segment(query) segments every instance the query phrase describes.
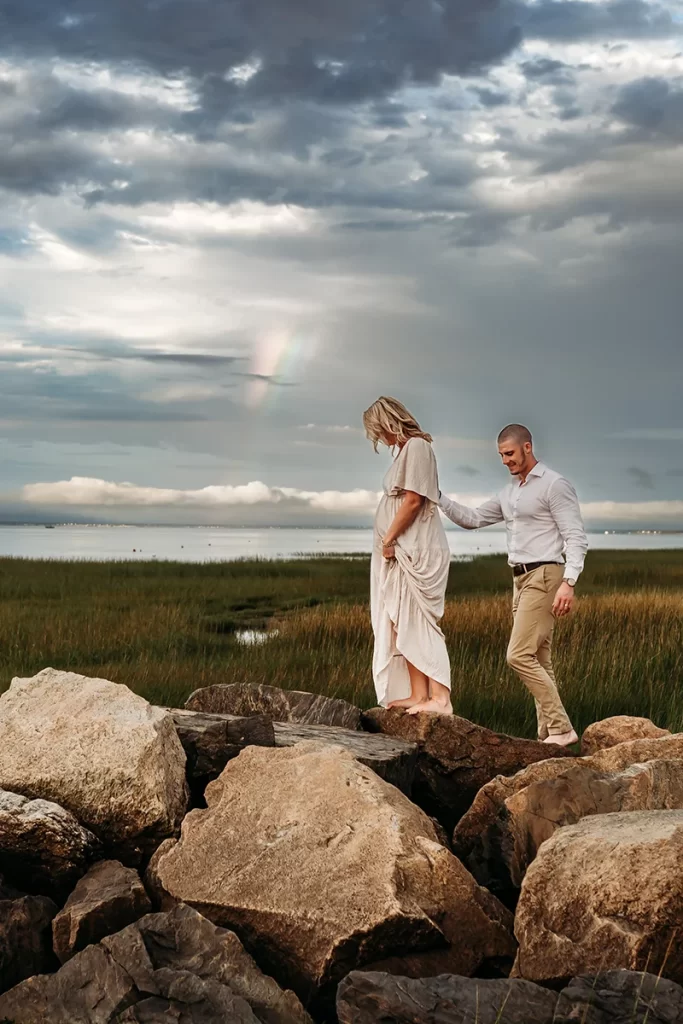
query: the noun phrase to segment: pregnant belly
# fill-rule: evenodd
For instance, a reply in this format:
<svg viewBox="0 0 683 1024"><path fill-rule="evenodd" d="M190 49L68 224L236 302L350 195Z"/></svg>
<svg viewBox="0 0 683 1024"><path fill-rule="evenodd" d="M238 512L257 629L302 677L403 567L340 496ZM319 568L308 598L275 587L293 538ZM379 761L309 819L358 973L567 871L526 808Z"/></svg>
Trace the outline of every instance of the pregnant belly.
<svg viewBox="0 0 683 1024"><path fill-rule="evenodd" d="M435 506L431 515L425 518L422 511L415 521L398 539L398 545L406 551L413 552L430 549L436 549L449 552L448 542L438 510ZM375 546L380 546L381 539L385 536L394 518L402 503L402 497L385 495L381 500L375 516Z"/></svg>

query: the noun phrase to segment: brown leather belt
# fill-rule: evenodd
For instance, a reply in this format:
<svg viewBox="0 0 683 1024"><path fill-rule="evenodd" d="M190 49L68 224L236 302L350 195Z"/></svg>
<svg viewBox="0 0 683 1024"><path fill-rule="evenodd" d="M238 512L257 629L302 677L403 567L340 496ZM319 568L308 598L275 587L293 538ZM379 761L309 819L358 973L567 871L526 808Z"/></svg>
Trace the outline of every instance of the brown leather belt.
<svg viewBox="0 0 683 1024"><path fill-rule="evenodd" d="M523 564L518 564L513 566L513 575L516 577L526 574L544 565L560 565L565 564L552 561L540 561L536 562Z"/></svg>

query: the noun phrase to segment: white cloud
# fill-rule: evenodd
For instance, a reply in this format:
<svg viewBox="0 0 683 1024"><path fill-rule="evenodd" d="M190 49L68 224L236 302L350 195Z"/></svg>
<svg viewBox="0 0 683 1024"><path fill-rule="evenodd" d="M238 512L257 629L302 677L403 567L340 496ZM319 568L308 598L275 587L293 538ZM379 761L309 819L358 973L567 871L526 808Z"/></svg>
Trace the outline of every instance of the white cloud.
<svg viewBox="0 0 683 1024"><path fill-rule="evenodd" d="M361 428L348 425L320 425L313 423L307 423L298 427L299 430L309 431L324 434L356 434L361 433Z"/></svg>
<svg viewBox="0 0 683 1024"><path fill-rule="evenodd" d="M139 219L142 224L153 229L179 235L184 240L189 233L195 237L203 235L252 235L275 234L287 235L303 233L315 227L319 219L316 214L297 206L288 204L270 205L261 202L245 200L225 206L214 203L174 203L162 213L142 215Z"/></svg>
<svg viewBox="0 0 683 1024"><path fill-rule="evenodd" d="M286 501L306 506L312 510L327 512L374 513L382 492L358 489L347 491L330 490L314 491L290 487L271 487L260 481L252 481L244 485L211 485L197 490L144 487L128 482L114 482L88 477L74 477L63 481L25 485L21 494L26 502L37 505L156 507L227 507L261 505L276 505ZM475 504L485 499L478 495L452 495L457 499L470 504Z"/></svg>
<svg viewBox="0 0 683 1024"><path fill-rule="evenodd" d="M253 481L245 485L213 485L195 490L169 489L139 486L128 482L117 483L89 477L72 477L71 479L52 483L37 483L24 486L22 494L25 501L34 504L81 506L174 507L230 507L262 504L273 505L286 501L307 505L312 509L320 511L370 512L375 510L380 494L369 490L337 491L309 491L285 487L271 487L259 481Z"/></svg>
<svg viewBox="0 0 683 1024"><path fill-rule="evenodd" d="M683 501L677 500L663 501L626 502L607 501L587 503L582 505L582 511L586 520L601 521L628 522L639 524L670 522L672 527L683 523Z"/></svg>
<svg viewBox="0 0 683 1024"><path fill-rule="evenodd" d="M140 486L129 482L115 482L89 477L73 477L68 480L25 485L22 491L23 500L31 504L57 506L226 508L257 506L297 505L317 512L336 513L373 514L382 493L367 489L314 491L290 487L274 487L257 480L243 485L212 485L197 489L177 489ZM633 502L605 501L583 503L581 509L587 522L618 523L631 523L635 525L669 524L675 526L683 521L683 500ZM453 493L448 496L472 508L486 500L486 495Z"/></svg>

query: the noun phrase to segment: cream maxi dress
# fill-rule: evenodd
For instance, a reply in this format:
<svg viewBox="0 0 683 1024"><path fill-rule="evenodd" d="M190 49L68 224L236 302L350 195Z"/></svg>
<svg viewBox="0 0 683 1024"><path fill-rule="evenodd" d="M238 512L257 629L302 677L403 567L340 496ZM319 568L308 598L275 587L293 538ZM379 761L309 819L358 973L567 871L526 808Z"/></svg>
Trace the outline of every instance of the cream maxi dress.
<svg viewBox="0 0 683 1024"><path fill-rule="evenodd" d="M378 700L381 705L410 696L411 688L407 665L407 660L430 678L450 688L450 665L444 637L438 622L443 615L451 552L436 505L439 493L436 459L431 444L422 438L414 437L405 444L385 476L382 496L375 517L373 551L371 565L371 614L375 643L373 659L373 675ZM401 504L405 490L423 495L426 500L415 521L399 538L396 544L394 561L385 559L382 553L382 540Z"/></svg>

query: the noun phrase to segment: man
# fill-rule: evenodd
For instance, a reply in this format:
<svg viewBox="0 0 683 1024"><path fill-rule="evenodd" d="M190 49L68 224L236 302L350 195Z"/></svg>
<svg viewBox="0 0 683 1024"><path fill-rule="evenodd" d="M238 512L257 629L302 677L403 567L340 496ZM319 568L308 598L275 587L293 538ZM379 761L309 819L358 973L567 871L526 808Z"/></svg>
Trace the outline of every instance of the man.
<svg viewBox="0 0 683 1024"><path fill-rule="evenodd" d="M513 628L507 653L508 664L517 672L534 697L536 704L539 740L564 746L575 744L578 739L560 698L552 666L551 649L555 618L567 615L574 605L574 587L583 568L588 544L576 493L569 481L534 458L532 437L528 429L520 424L510 424L498 436L498 451L513 479L498 496L472 510L440 494L439 505L448 518L465 529L475 529L504 521L506 525L509 560L513 570Z"/></svg>

